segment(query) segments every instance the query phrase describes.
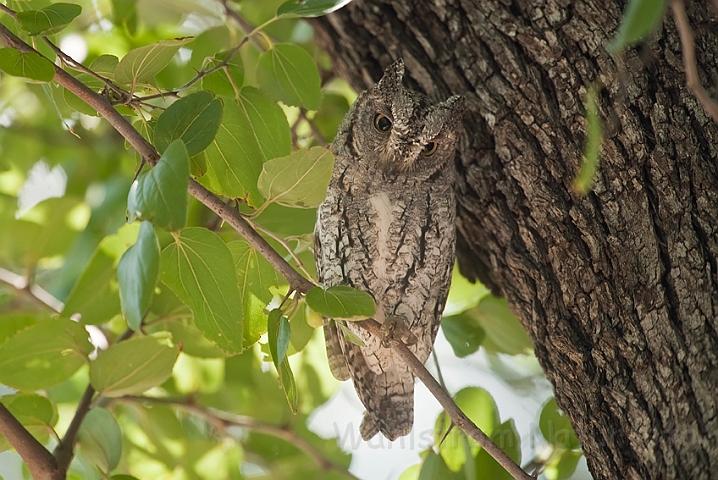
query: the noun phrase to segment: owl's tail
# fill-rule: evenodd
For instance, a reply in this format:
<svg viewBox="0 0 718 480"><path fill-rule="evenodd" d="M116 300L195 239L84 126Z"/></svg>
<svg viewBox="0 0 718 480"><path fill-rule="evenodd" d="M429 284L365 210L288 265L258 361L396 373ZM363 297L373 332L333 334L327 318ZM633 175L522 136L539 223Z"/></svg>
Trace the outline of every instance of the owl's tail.
<svg viewBox="0 0 718 480"><path fill-rule="evenodd" d="M365 441L371 440L379 431L390 441L409 434L413 427L414 407L414 378L412 374L406 371L400 372L391 370L375 377L372 393L366 399L364 395L359 395L367 408L360 427L360 434Z"/></svg>

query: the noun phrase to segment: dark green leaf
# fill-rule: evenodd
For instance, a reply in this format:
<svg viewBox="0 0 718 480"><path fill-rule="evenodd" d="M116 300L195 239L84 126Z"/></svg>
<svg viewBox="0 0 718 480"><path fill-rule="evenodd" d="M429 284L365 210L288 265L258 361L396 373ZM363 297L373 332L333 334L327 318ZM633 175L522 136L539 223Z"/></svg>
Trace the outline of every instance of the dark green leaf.
<svg viewBox="0 0 718 480"><path fill-rule="evenodd" d="M332 142L350 106L346 98L341 95L327 93L324 96L320 107L312 119L312 122L321 134L326 142Z"/></svg>
<svg viewBox="0 0 718 480"><path fill-rule="evenodd" d="M260 56L257 68L257 79L260 89L276 100L281 101L288 105L299 106L304 105L307 109L314 110L318 109L322 99L321 90L321 81L315 61L303 48L293 44L277 44Z"/></svg>
<svg viewBox="0 0 718 480"><path fill-rule="evenodd" d="M366 292L347 286L333 286L325 290L320 287L316 287L310 290L306 296L306 301L310 308L317 312L334 319L343 319L351 321L362 320L370 317L374 315L376 306L374 300L371 295Z"/></svg>
<svg viewBox="0 0 718 480"><path fill-rule="evenodd" d="M666 0L631 0L623 16L619 30L616 36L607 47L608 51L614 53L623 50L641 41L656 30L661 23L666 7Z"/></svg>
<svg viewBox="0 0 718 480"><path fill-rule="evenodd" d="M289 406L292 412L296 414L298 403L298 394L293 374L287 358L283 358L285 359L280 363L279 372L280 381Z"/></svg>
<svg viewBox="0 0 718 480"><path fill-rule="evenodd" d="M169 245L161 254L163 269L161 276L163 282L169 286L176 295L192 309L197 328L224 350L231 353L242 352L243 308L239 294L232 256L226 244L214 233L204 228L188 228L175 235L175 242Z"/></svg>
<svg viewBox="0 0 718 480"><path fill-rule="evenodd" d="M440 479L445 480L463 480L464 477L450 470L445 463L442 457L434 452L434 451L430 449L422 464L418 479L419 480L436 480Z"/></svg>
<svg viewBox="0 0 718 480"><path fill-rule="evenodd" d="M117 421L111 413L102 408L96 407L89 411L83 420L77 437L80 450L85 458L104 472L109 472L117 466L120 460L122 451L122 434Z"/></svg>
<svg viewBox="0 0 718 480"><path fill-rule="evenodd" d="M17 13L17 19L20 23L23 29L27 31L30 35L41 35L46 36L54 34L66 27L73 19L80 15L82 9L79 5L64 3L55 3L39 10L31 10Z"/></svg>
<svg viewBox="0 0 718 480"><path fill-rule="evenodd" d="M229 101L225 103L223 120L215 139L205 152L207 160L207 174L201 179L210 189L220 194L233 198L245 198L250 206L256 207L262 204L263 198L256 185L264 162L270 159L288 155L291 151L291 136L286 117L281 108L254 88L243 87L236 102Z"/></svg>
<svg viewBox="0 0 718 480"><path fill-rule="evenodd" d="M592 87L587 92L585 108L586 109L587 131L586 143L584 151L583 160L580 170L574 180L574 190L580 195L584 195L592 189L594 181L594 177L599 165L600 155L600 151L602 140L602 127L596 103L598 91L596 87Z"/></svg>
<svg viewBox="0 0 718 480"><path fill-rule="evenodd" d="M551 398L543 407L540 415L539 426L543 436L546 440L557 448L572 449L579 449L580 445L568 418L558 408L555 398Z"/></svg>
<svg viewBox="0 0 718 480"><path fill-rule="evenodd" d="M37 324L23 330L6 340L0 347L0 383L21 390L32 391L53 386L71 377L86 361L93 348L88 339L89 335L82 325L67 319L51 319Z"/></svg>
<svg viewBox="0 0 718 480"><path fill-rule="evenodd" d="M334 156L330 151L322 147L314 147L309 150L299 150L287 156L270 160L264 164L258 182L259 191L266 199L268 203L275 202L285 206L305 208L317 207L325 198L334 163Z"/></svg>
<svg viewBox="0 0 718 480"><path fill-rule="evenodd" d="M177 51L185 44L192 40L192 37L168 40L164 40L152 45L143 46L132 50L125 55L119 62L115 70L115 79L118 83L123 84L130 85L133 91L136 84L145 82L156 75L165 68Z"/></svg>
<svg viewBox="0 0 718 480"><path fill-rule="evenodd" d="M462 358L467 356L477 351L483 340L485 335L484 331L475 319L466 313L457 315L446 317L441 320L441 328L446 338L449 342L456 356Z"/></svg>
<svg viewBox="0 0 718 480"><path fill-rule="evenodd" d="M189 156L196 155L205 149L213 140L217 132L222 119L222 103L208 92L200 91L189 95L177 101L164 111L158 119L155 129L154 138L154 143L159 151L165 151L174 140L180 139L184 142Z"/></svg>
<svg viewBox="0 0 718 480"><path fill-rule="evenodd" d="M159 265L160 253L158 240L153 227L151 223L144 221L141 226L137 242L127 250L120 260L117 268L117 272L122 310L123 315L129 327L136 331L140 328L142 320L150 305L159 272Z"/></svg>
<svg viewBox="0 0 718 480"><path fill-rule="evenodd" d="M13 76L22 77L41 82L49 82L54 78L55 68L53 64L47 59L32 51L23 53L11 48L0 48L0 69L6 73Z"/></svg>
<svg viewBox="0 0 718 480"><path fill-rule="evenodd" d="M104 396L109 397L118 397L126 395L136 395L161 384L171 376L173 367L179 353L179 348L170 342L167 334L155 334L157 335L130 339L113 345L108 349L99 353L96 360L90 362L90 382L94 389Z"/></svg>
<svg viewBox="0 0 718 480"><path fill-rule="evenodd" d="M505 452L516 464L521 464L521 439L517 431L513 420L511 419L496 427L491 437L495 444ZM482 478L494 480L512 480L513 477L482 448L476 456L476 471L480 473Z"/></svg>
<svg viewBox="0 0 718 480"><path fill-rule="evenodd" d="M185 226L187 219L187 191L190 171L188 154L183 142L179 140L175 140L169 145L156 165L152 168L142 173L132 185L128 198L128 209L131 221L137 218L152 221L154 224L172 231L177 231Z"/></svg>
<svg viewBox="0 0 718 480"><path fill-rule="evenodd" d="M118 25L126 25L126 26L131 35L136 32L137 24L137 0L112 0L114 23Z"/></svg>
<svg viewBox="0 0 718 480"><path fill-rule="evenodd" d="M288 320L282 313L280 309L274 309L269 313L268 320L268 340L270 350L275 367L279 370L279 366L287 357L287 351L291 335L290 325Z"/></svg>
<svg viewBox="0 0 718 480"><path fill-rule="evenodd" d="M275 16L302 17L316 17L325 15L338 9L349 3L352 0L290 0L280 5Z"/></svg>

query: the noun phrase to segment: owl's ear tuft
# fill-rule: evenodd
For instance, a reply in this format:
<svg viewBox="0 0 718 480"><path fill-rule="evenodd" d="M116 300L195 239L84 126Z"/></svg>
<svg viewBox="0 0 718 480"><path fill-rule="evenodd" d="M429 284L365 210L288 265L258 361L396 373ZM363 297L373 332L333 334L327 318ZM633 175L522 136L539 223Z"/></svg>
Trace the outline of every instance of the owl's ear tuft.
<svg viewBox="0 0 718 480"><path fill-rule="evenodd" d="M444 126L453 128L455 126L460 122L466 109L464 97L460 95L454 95L438 105L444 113L445 117Z"/></svg>
<svg viewBox="0 0 718 480"><path fill-rule="evenodd" d="M374 88L378 91L393 97L401 91L402 87L402 81L405 71L403 58L399 58L387 67L382 78L379 81Z"/></svg>

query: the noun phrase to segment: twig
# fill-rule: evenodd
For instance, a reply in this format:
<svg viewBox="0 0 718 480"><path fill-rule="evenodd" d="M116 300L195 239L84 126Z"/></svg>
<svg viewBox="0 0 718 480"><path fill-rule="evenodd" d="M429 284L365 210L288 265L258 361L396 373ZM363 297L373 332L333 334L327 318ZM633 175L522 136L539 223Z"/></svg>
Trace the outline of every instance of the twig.
<svg viewBox="0 0 718 480"><path fill-rule="evenodd" d="M321 133L317 128L313 121L308 118L306 114L306 110L304 107L300 107L299 118L305 120L308 124L314 136L319 143L323 146L327 146L327 141Z"/></svg>
<svg viewBox="0 0 718 480"><path fill-rule="evenodd" d="M695 39L686 14L684 0L671 0L671 6L676 26L680 37L687 85L689 89L713 120L718 124L718 104L708 93L701 84L698 74L695 53Z"/></svg>
<svg viewBox="0 0 718 480"><path fill-rule="evenodd" d="M247 219L248 222L253 229L263 233L267 235L276 241L287 251L303 274L307 277L311 277L309 273L304 266L302 262L294 251L284 239L265 228L251 219Z"/></svg>
<svg viewBox="0 0 718 480"><path fill-rule="evenodd" d="M53 454L57 462L58 467L62 472L66 472L72 460L73 456L76 437L82 423L90 408L95 391L93 387L88 385L81 399L74 416L64 436L55 448Z"/></svg>
<svg viewBox="0 0 718 480"><path fill-rule="evenodd" d="M451 419L454 425L469 435L483 448L510 474L517 480L535 480L522 469L462 412L448 394L433 377L425 367L404 343L400 341L391 346L411 368L415 376L419 378L439 402ZM355 323L380 339L382 335L380 324L371 319Z"/></svg>
<svg viewBox="0 0 718 480"><path fill-rule="evenodd" d="M200 416L220 430L224 430L228 426L234 426L280 438L295 446L313 460L322 470L338 472L351 479L357 479L347 469L325 457L323 453L317 449L298 434L289 428L259 422L254 419L247 417L207 408L196 404L191 399L183 399L161 398L141 396L127 396L116 399L123 401L155 403L169 405L186 410Z"/></svg>
<svg viewBox="0 0 718 480"><path fill-rule="evenodd" d="M31 474L35 480L64 480L65 476L64 471L58 468L58 464L52 454L29 433L7 409L4 405L0 404L0 432L15 449L22 458L27 466Z"/></svg>
<svg viewBox="0 0 718 480"><path fill-rule="evenodd" d="M34 300L57 313L61 313L65 305L48 292L38 285L30 283L27 278L0 267L0 282L4 283L14 288L20 292L25 293Z"/></svg>

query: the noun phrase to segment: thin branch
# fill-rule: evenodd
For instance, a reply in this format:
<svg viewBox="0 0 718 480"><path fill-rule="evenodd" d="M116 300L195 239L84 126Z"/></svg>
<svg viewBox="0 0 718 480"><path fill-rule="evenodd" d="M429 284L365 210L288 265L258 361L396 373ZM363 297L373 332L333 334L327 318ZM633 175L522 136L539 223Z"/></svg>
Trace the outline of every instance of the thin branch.
<svg viewBox="0 0 718 480"><path fill-rule="evenodd" d="M510 474L517 480L535 480L525 472L479 428L462 412L449 395L433 377L423 364L403 342L397 341L392 347L410 367L415 376L419 378L439 402L451 419L453 424L469 435L483 448ZM372 319L355 323L378 338L382 337L380 324Z"/></svg>
<svg viewBox="0 0 718 480"><path fill-rule="evenodd" d="M686 77L686 82L689 89L713 120L718 124L718 104L708 93L701 84L698 73L695 52L695 39L686 14L684 0L671 0L671 6L676 26L680 37Z"/></svg>
<svg viewBox="0 0 718 480"><path fill-rule="evenodd" d="M302 273L307 277L311 276L304 266L302 262L294 251L284 239L250 219L247 219L248 222L253 229L263 233L267 235L273 239L277 242L287 251L294 261Z"/></svg>
<svg viewBox="0 0 718 480"><path fill-rule="evenodd" d="M327 146L327 141L321 133L317 128L313 121L308 118L306 114L306 109L302 106L299 113L299 118L305 120L308 124L311 130L313 135L319 143L323 146Z"/></svg>
<svg viewBox="0 0 718 480"><path fill-rule="evenodd" d="M207 408L194 403L191 399L183 399L161 398L141 396L127 396L116 399L123 401L155 403L169 405L189 411L202 417L219 430L224 430L229 426L240 427L255 432L265 434L282 439L296 447L308 456L323 470L337 472L351 479L357 479L346 468L328 459L325 455L297 433L287 427L262 423L252 418Z"/></svg>
<svg viewBox="0 0 718 480"><path fill-rule="evenodd" d="M16 450L27 466L34 479L39 480L64 480L65 476L64 471L58 468L58 464L52 454L30 434L8 410L4 405L0 404L0 432Z"/></svg>
<svg viewBox="0 0 718 480"><path fill-rule="evenodd" d="M83 420L89 411L95 391L93 387L88 385L83 395L73 418L64 436L55 448L53 454L57 462L58 467L62 472L66 472L71 462L73 457L76 438Z"/></svg>
<svg viewBox="0 0 718 480"><path fill-rule="evenodd" d="M0 282L6 284L27 295L35 301L59 314L64 309L64 303L57 299L51 294L38 285L30 283L27 278L0 267Z"/></svg>

